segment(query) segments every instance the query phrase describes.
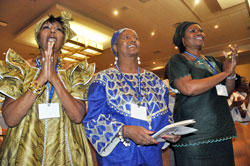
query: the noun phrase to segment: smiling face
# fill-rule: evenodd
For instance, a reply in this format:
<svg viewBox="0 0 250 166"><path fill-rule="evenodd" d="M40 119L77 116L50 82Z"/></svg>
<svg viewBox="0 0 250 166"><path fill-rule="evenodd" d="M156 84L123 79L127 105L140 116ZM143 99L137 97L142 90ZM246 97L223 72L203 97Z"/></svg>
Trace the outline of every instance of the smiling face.
<svg viewBox="0 0 250 166"><path fill-rule="evenodd" d="M183 44L186 48L186 50L193 48L201 50L204 44L205 36L205 34L202 29L198 24L193 24L191 25L186 29L184 37L182 39Z"/></svg>
<svg viewBox="0 0 250 166"><path fill-rule="evenodd" d="M60 50L63 44L64 40L64 32L62 26L59 22L55 21L56 22L45 22L42 26L40 30L39 36L38 37L39 47L43 50L47 50L48 48L48 42L54 42L54 46L53 48L54 52L60 52Z"/></svg>
<svg viewBox="0 0 250 166"><path fill-rule="evenodd" d="M118 44L114 45L114 49L117 53L118 51L118 56L137 56L139 52L140 46L140 42L138 37L136 33L132 30L128 29L121 33L117 41L117 43Z"/></svg>

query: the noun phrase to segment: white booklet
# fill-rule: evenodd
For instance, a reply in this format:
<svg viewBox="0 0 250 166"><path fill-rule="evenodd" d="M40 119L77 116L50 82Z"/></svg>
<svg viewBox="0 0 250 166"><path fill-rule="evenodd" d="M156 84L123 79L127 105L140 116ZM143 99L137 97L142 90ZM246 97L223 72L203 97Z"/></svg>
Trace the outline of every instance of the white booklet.
<svg viewBox="0 0 250 166"><path fill-rule="evenodd" d="M195 123L195 120L193 119L189 119L191 120L186 120L178 122L171 124L168 125L163 128L151 136L159 142L165 142L165 140L160 137L164 134L166 134L170 135L168 134L180 135L184 135L198 131L197 129L191 127L187 127L187 125L189 125Z"/></svg>

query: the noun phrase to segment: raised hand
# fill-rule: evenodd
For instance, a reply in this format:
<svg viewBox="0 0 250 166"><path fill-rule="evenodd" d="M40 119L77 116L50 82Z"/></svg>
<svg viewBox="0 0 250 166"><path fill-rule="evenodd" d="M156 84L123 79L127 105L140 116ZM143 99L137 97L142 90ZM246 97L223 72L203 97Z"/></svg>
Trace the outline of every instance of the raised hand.
<svg viewBox="0 0 250 166"><path fill-rule="evenodd" d="M41 60L41 71L38 78L38 82L40 79L40 85L42 85L49 81L50 82L52 83L55 78L56 77L57 77L54 65L53 49L55 42L53 41L49 41L48 44L48 51L47 49L44 53L44 57Z"/></svg>
<svg viewBox="0 0 250 166"><path fill-rule="evenodd" d="M229 76L231 76L235 74L235 68L237 64L238 60L238 46L236 45L232 46L229 47L231 51L231 53L232 54L228 55L227 54L224 50L223 53L225 57L225 60L223 64L223 71L227 73L228 73Z"/></svg>
<svg viewBox="0 0 250 166"><path fill-rule="evenodd" d="M56 73L54 64L56 63L57 59L54 59L53 55L53 51L54 41L49 41L48 44L48 51L45 51L45 54L47 61L46 61L48 66L47 71L47 80L52 83L53 83L53 81L56 77L57 79L57 75Z"/></svg>

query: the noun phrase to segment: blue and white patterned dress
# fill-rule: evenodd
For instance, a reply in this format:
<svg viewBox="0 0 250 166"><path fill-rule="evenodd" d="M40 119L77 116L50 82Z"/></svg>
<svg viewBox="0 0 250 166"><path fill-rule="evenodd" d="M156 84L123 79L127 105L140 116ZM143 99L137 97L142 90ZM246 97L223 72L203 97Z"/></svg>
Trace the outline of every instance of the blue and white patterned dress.
<svg viewBox="0 0 250 166"><path fill-rule="evenodd" d="M136 119L131 117L131 104L137 104L138 100L135 96L135 91L130 87L132 86L138 91L138 74L127 74L125 73L121 74L117 69L110 68L98 73L93 80L89 88L88 97L88 111L87 115L83 121L87 136L97 152L98 165L124 165L128 166L137 165L143 165L162 166L161 148L164 146L164 142L157 145L143 146L138 146L130 139L131 146L125 147L120 141L117 135L120 129L124 125L131 125L142 126L145 128L156 132L173 121L172 118L172 114L168 108L168 90L159 77L151 72L144 70L144 72L140 74L141 80L141 94L143 95L142 106L146 107L147 111L147 117L148 121ZM123 78L126 77L127 81Z"/></svg>

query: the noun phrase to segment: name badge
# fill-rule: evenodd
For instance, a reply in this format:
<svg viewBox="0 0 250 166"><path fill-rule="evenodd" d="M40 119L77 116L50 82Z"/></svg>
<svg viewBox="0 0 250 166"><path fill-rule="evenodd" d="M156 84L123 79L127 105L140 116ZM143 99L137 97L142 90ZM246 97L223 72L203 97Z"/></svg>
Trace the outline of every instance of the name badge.
<svg viewBox="0 0 250 166"><path fill-rule="evenodd" d="M38 109L39 113L39 119L44 119L55 118L59 118L60 116L60 114L59 103L47 103L45 104L39 104L38 107L39 111Z"/></svg>
<svg viewBox="0 0 250 166"><path fill-rule="evenodd" d="M217 95L220 96L224 96L228 97L228 94L227 89L225 85L219 84L220 85L216 85Z"/></svg>
<svg viewBox="0 0 250 166"><path fill-rule="evenodd" d="M147 121L147 116L146 107L137 105L138 104L131 104L131 117L134 118L142 120Z"/></svg>

